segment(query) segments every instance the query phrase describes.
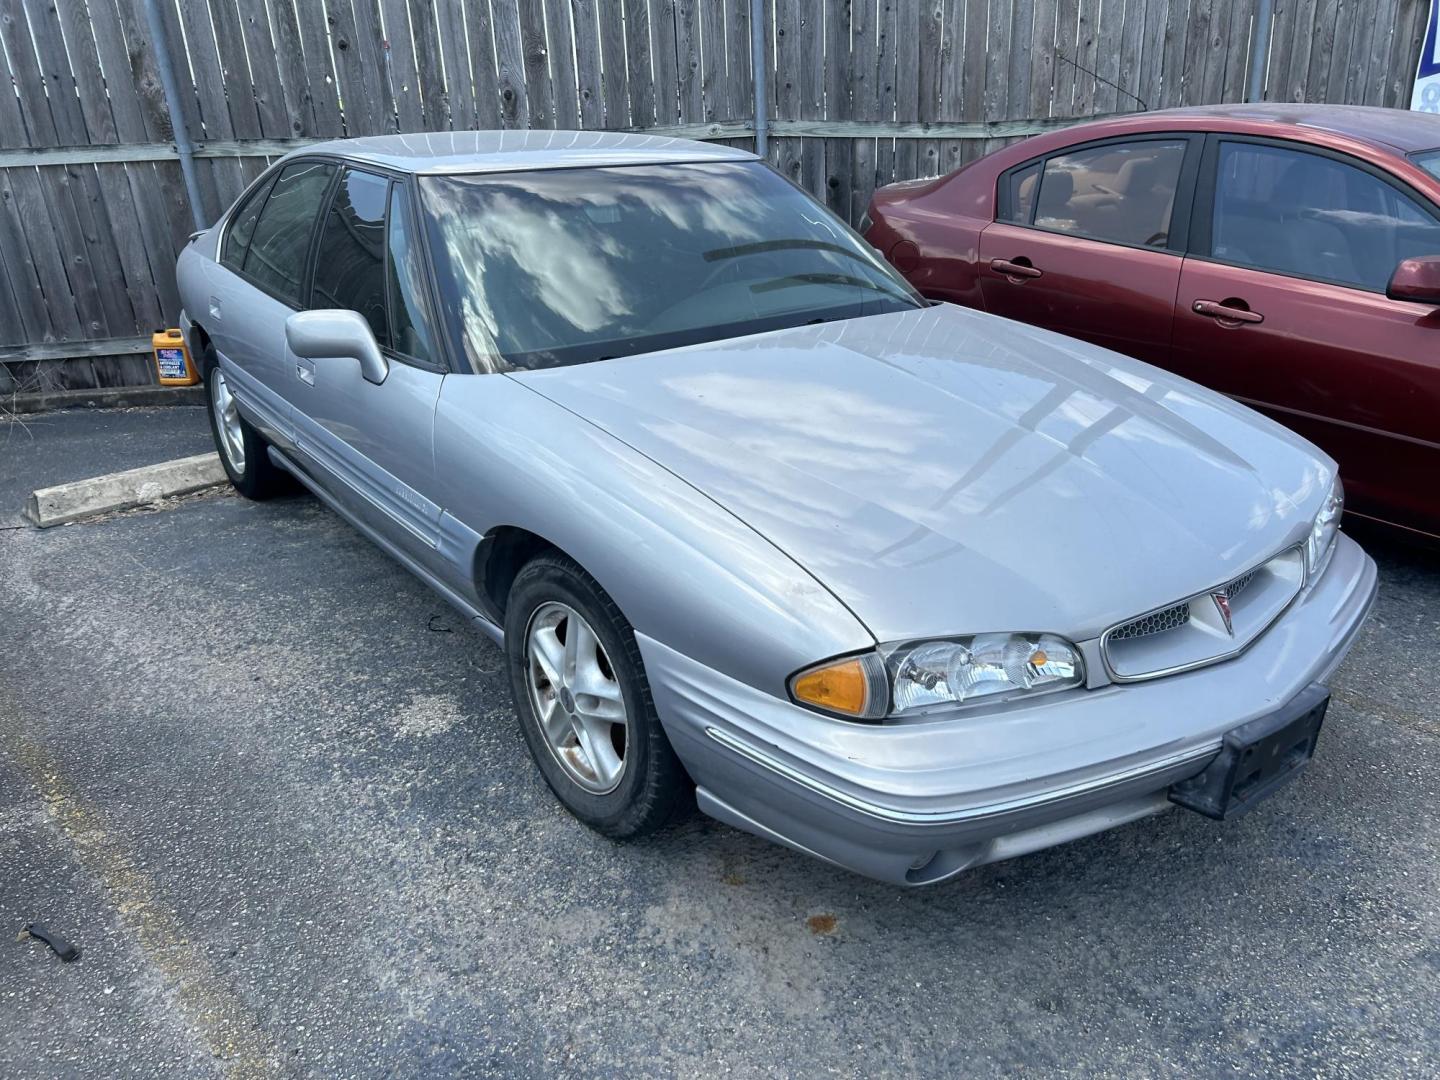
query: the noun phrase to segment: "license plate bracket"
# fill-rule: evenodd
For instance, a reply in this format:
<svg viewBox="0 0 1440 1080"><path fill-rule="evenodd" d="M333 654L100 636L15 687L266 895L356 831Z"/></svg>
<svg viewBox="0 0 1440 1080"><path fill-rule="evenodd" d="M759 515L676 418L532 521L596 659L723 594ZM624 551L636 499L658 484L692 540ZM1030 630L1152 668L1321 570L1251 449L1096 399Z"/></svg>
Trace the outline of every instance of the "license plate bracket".
<svg viewBox="0 0 1440 1080"><path fill-rule="evenodd" d="M1237 818L1302 773L1312 757L1330 698L1328 688L1313 683L1279 710L1226 732L1220 752L1200 774L1170 786L1169 800L1218 821Z"/></svg>

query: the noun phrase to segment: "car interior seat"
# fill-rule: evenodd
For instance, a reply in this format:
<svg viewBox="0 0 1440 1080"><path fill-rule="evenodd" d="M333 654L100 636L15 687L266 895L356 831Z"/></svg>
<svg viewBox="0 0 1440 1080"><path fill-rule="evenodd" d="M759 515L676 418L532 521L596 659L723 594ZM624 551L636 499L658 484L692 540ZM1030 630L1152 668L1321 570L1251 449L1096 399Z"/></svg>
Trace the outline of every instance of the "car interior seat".
<svg viewBox="0 0 1440 1080"><path fill-rule="evenodd" d="M1072 204L1075 189L1074 176L1066 169L1047 169L1040 186L1035 221L1036 226L1072 232L1078 231Z"/></svg>

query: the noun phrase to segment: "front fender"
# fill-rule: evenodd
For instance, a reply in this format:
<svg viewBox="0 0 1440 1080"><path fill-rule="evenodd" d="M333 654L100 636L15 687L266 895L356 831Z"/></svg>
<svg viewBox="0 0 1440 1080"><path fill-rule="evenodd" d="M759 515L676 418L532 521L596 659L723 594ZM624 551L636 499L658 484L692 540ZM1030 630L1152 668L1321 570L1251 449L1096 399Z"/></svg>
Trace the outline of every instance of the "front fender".
<svg viewBox="0 0 1440 1080"><path fill-rule="evenodd" d="M583 566L615 601L637 632L768 693L784 696L787 677L800 668L834 655L872 647L875 640L853 615L802 567L717 503L648 458L578 416L503 374L446 376L434 419L437 501L453 517L480 536L501 525L522 527L550 541Z"/></svg>

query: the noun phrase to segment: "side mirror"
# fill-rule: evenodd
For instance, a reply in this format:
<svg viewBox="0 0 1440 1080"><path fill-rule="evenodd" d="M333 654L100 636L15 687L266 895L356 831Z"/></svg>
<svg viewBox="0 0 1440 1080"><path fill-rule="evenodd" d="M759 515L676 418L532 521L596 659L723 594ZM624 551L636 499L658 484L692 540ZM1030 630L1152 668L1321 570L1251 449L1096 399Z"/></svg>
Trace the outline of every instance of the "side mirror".
<svg viewBox="0 0 1440 1080"><path fill-rule="evenodd" d="M1440 306L1440 257L1418 257L1403 260L1394 272L1387 287L1386 294L1390 299Z"/></svg>
<svg viewBox="0 0 1440 1080"><path fill-rule="evenodd" d="M338 309L297 312L286 320L285 328L288 347L297 356L310 359L345 357L358 360L363 378L377 385L384 382L388 374L389 366L366 319L355 311Z"/></svg>

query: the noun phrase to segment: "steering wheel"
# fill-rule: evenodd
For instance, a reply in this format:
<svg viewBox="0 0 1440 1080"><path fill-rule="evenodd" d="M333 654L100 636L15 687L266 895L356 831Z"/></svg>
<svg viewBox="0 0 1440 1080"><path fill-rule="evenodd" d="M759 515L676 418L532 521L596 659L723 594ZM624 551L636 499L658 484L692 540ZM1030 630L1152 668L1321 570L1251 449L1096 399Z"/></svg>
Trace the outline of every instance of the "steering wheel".
<svg viewBox="0 0 1440 1080"><path fill-rule="evenodd" d="M1159 247L1164 246L1168 239L1168 232L1164 231L1160 231L1152 235L1144 242L1144 246L1154 246Z"/></svg>

